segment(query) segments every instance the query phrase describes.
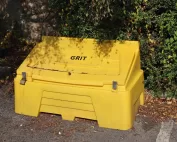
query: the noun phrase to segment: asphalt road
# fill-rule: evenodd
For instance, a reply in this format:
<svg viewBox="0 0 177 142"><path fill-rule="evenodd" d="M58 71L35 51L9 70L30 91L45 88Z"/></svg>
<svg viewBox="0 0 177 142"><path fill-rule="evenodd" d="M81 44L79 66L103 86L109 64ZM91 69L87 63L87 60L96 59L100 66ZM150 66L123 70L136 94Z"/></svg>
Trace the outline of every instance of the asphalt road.
<svg viewBox="0 0 177 142"><path fill-rule="evenodd" d="M149 118L137 116L135 124L133 129L126 131L122 131L102 128L98 127L97 123L94 121L77 119L71 122L62 120L61 116L57 115L46 114L42 114L37 118L20 115L14 113L14 100L13 95L5 95L0 90L0 142L177 142L177 125L172 121L160 123L156 123Z"/></svg>

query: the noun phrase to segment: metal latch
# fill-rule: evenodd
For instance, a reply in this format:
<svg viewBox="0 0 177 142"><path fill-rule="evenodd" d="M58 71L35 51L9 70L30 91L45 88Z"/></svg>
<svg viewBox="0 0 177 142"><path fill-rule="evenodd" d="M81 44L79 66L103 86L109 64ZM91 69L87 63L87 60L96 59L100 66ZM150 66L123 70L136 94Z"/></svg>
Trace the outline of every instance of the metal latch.
<svg viewBox="0 0 177 142"><path fill-rule="evenodd" d="M22 79L20 80L20 84L23 85L25 85L26 81L26 72L22 72Z"/></svg>
<svg viewBox="0 0 177 142"><path fill-rule="evenodd" d="M118 83L116 82L118 81L113 81L112 84L112 88L113 90L117 90Z"/></svg>

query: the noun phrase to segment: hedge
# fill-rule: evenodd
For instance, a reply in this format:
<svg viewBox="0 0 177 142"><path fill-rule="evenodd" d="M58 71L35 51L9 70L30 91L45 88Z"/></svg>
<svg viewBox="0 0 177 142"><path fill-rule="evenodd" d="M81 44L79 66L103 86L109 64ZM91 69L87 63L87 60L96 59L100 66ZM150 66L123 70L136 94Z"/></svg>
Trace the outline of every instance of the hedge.
<svg viewBox="0 0 177 142"><path fill-rule="evenodd" d="M86 1L80 0L65 1L59 0L49 0L50 7L58 11L57 19L58 19L58 30L62 36L83 37L91 37L99 39L107 39L130 40L139 40L141 44L141 62L142 68L145 73L145 87L157 96L173 97L177 97L177 4L176 0L134 0L136 1L106 0L101 1L95 0L84 0Z"/></svg>

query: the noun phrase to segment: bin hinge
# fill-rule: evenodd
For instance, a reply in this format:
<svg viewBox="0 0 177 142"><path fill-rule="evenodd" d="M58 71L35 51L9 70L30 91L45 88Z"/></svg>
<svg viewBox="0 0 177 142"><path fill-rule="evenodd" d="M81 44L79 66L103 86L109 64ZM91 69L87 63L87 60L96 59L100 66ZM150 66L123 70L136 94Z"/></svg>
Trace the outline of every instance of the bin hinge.
<svg viewBox="0 0 177 142"><path fill-rule="evenodd" d="M23 85L25 85L26 81L26 72L22 72L22 79L20 80L20 84Z"/></svg>
<svg viewBox="0 0 177 142"><path fill-rule="evenodd" d="M113 90L117 90L118 82L117 81L113 81L112 84L112 88Z"/></svg>

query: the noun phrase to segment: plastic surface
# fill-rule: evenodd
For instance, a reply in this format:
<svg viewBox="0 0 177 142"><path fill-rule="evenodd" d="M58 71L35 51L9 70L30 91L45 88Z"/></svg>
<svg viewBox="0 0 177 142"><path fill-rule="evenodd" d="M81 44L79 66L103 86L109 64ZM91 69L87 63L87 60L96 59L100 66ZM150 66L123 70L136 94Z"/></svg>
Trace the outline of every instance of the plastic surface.
<svg viewBox="0 0 177 142"><path fill-rule="evenodd" d="M144 104L144 77L140 65L139 43L136 41L127 41L123 42L117 41L105 41L102 43L98 43L93 39L81 39L61 37L43 37L42 42L36 45L32 51L18 69L17 71L17 75L14 81L15 83L15 112L21 114L32 116L38 116L40 112L45 112L50 113L61 114L63 119L70 120L74 120L75 117L85 118L95 120L97 120L100 127L124 130L130 129L133 125L134 120L139 106ZM27 74L25 79L22 75L22 72ZM20 84L21 81L26 81L22 84Z"/></svg>

